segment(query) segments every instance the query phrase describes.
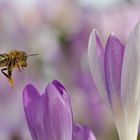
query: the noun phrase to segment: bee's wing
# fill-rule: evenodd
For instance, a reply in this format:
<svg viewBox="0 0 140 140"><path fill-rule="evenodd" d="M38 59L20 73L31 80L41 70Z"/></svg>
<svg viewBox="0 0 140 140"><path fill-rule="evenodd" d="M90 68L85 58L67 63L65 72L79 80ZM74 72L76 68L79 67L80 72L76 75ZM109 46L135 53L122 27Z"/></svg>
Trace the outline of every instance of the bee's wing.
<svg viewBox="0 0 140 140"><path fill-rule="evenodd" d="M0 54L0 67L7 66L10 59L10 56L7 54Z"/></svg>

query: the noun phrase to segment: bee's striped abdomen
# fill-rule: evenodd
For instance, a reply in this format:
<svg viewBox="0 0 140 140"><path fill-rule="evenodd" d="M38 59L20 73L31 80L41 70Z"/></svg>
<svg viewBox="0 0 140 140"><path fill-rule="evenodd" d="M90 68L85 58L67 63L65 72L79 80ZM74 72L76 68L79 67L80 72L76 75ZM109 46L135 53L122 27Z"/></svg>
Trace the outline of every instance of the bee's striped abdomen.
<svg viewBox="0 0 140 140"><path fill-rule="evenodd" d="M10 56L7 54L0 54L0 67L7 66L10 60Z"/></svg>

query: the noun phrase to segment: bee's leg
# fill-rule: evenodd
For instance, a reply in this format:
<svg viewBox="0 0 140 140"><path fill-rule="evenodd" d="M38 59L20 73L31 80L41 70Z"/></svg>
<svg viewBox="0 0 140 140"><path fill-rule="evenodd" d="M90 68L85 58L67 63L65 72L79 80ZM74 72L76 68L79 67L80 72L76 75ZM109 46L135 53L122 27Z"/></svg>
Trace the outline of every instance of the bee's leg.
<svg viewBox="0 0 140 140"><path fill-rule="evenodd" d="M12 74L12 71L8 70L8 68L4 68L0 70L2 71L1 72L9 79L9 82L11 86L12 88L14 84L12 77L11 78ZM8 71L8 73L7 73L4 71Z"/></svg>
<svg viewBox="0 0 140 140"><path fill-rule="evenodd" d="M11 61L10 60L7 68L8 74L8 76L9 82L11 86L12 88L14 84L14 82L12 78L13 65L13 62Z"/></svg>
<svg viewBox="0 0 140 140"><path fill-rule="evenodd" d="M21 66L17 65L19 71L21 71L20 67Z"/></svg>
<svg viewBox="0 0 140 140"><path fill-rule="evenodd" d="M12 78L12 71L10 70L8 70L8 76L9 82L11 86L12 88L14 84L14 82Z"/></svg>
<svg viewBox="0 0 140 140"><path fill-rule="evenodd" d="M8 74L3 71L9 70L7 68L3 68L2 70L1 68L1 72L9 79L9 78Z"/></svg>

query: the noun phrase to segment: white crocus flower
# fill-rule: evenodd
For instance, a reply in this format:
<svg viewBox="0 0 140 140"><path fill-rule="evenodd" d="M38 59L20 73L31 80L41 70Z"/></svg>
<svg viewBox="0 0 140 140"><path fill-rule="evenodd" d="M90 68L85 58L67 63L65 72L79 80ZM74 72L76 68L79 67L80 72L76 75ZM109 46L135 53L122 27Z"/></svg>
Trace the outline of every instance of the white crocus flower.
<svg viewBox="0 0 140 140"><path fill-rule="evenodd" d="M138 23L130 34L126 46L124 46L114 34L110 35L107 41L105 49L103 47L99 35L95 29L92 32L90 36L88 52L89 56L89 62L91 70L92 75L99 93L107 106L107 107L111 114L116 126L120 140L137 140L137 134L140 115L140 23Z"/></svg>

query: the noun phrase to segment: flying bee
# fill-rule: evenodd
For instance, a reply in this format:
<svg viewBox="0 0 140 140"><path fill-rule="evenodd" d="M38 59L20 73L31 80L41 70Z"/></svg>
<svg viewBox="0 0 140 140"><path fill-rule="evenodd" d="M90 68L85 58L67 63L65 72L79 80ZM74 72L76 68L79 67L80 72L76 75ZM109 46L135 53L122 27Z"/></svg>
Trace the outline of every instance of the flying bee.
<svg viewBox="0 0 140 140"><path fill-rule="evenodd" d="M18 68L19 71L21 71L21 67L23 69L25 67L27 67L27 62L26 62L28 57L30 56L39 55L37 54L33 54L27 55L26 52L15 50L12 51L8 53L2 54L0 54L0 67L5 67L1 69L1 71L8 79L11 86L12 88L14 84L14 82L12 78L12 72L14 68Z"/></svg>

